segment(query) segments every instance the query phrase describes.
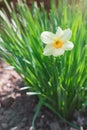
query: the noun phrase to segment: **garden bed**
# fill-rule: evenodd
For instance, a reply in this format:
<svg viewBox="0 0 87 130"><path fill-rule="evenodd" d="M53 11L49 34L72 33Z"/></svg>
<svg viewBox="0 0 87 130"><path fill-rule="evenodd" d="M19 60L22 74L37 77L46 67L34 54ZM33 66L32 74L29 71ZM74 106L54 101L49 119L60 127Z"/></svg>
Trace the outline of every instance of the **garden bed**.
<svg viewBox="0 0 87 130"><path fill-rule="evenodd" d="M20 88L24 86L20 77L13 69L7 70L8 67L9 66L1 61L0 62L0 130L32 130L31 126L33 117L36 109L37 99L37 97L33 96L29 96L25 94L25 92L20 91ZM57 118L54 114L44 107L43 107L40 112L39 114L35 126L36 124L36 130L74 130L76 129L72 128L69 126L64 122ZM80 130L87 130L87 110L84 110L86 111L82 113L76 112L74 114L74 119L73 123L83 128Z"/></svg>

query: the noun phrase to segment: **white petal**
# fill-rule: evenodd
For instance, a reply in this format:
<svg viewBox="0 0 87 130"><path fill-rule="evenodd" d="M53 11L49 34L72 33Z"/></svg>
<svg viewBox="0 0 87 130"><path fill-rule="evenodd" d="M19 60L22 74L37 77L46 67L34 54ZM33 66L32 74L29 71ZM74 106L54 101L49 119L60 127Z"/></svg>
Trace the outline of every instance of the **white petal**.
<svg viewBox="0 0 87 130"><path fill-rule="evenodd" d="M51 44L47 44L44 50L44 53L43 54L47 56L48 56L52 55L55 49L52 44L50 45Z"/></svg>
<svg viewBox="0 0 87 130"><path fill-rule="evenodd" d="M59 38L62 34L63 36L63 31L59 26L56 33L57 38Z"/></svg>
<svg viewBox="0 0 87 130"><path fill-rule="evenodd" d="M46 44L50 44L53 43L53 42L55 38L55 34L51 33L53 32L44 31L43 33L42 31L41 38L42 42Z"/></svg>
<svg viewBox="0 0 87 130"><path fill-rule="evenodd" d="M59 56L64 54L64 49L62 48L58 49L57 48L53 54L53 56Z"/></svg>
<svg viewBox="0 0 87 130"><path fill-rule="evenodd" d="M69 50L73 49L74 45L72 42L68 41L65 43L64 43L63 47L65 50Z"/></svg>
<svg viewBox="0 0 87 130"><path fill-rule="evenodd" d="M62 37L61 35L61 40L66 41L70 39L72 35L72 31L69 29L65 29L67 30L64 30Z"/></svg>

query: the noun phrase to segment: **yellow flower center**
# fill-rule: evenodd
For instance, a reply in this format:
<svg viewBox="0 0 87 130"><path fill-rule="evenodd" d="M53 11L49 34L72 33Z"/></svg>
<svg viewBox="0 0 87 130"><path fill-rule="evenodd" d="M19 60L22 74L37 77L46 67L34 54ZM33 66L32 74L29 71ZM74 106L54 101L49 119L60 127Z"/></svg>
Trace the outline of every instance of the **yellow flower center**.
<svg viewBox="0 0 87 130"><path fill-rule="evenodd" d="M55 40L55 42L53 44L54 47L57 48L57 49L62 47L63 43L63 40L62 42L59 38L58 40Z"/></svg>

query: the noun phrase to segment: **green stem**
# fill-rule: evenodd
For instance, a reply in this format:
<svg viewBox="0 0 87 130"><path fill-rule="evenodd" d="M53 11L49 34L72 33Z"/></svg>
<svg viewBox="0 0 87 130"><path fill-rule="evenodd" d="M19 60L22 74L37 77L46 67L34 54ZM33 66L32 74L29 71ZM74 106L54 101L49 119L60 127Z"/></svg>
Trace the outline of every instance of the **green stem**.
<svg viewBox="0 0 87 130"><path fill-rule="evenodd" d="M33 118L32 124L33 130L35 130L34 126L35 122L36 119L38 115L43 104L44 100L43 98L40 98L39 102L37 106L36 111Z"/></svg>
<svg viewBox="0 0 87 130"><path fill-rule="evenodd" d="M74 108L75 107L78 100L78 96L76 92L75 96L74 96L70 106L68 112L69 110L69 114L73 112Z"/></svg>

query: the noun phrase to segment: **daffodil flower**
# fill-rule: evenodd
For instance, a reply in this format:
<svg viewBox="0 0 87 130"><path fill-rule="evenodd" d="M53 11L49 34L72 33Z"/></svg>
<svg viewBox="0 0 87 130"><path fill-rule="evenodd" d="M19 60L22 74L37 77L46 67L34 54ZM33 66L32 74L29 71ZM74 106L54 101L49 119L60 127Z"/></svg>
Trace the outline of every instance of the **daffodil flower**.
<svg viewBox="0 0 87 130"><path fill-rule="evenodd" d="M58 26L57 32L55 34L51 32L47 31L42 32L41 37L42 42L46 44L45 48L44 49L44 53L43 54L47 56L53 55L54 56L58 56L63 55L65 51L73 49L74 46L72 42L68 40L71 38L72 32L69 28L64 30L63 30L59 27Z"/></svg>

